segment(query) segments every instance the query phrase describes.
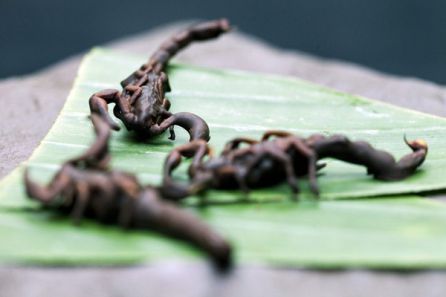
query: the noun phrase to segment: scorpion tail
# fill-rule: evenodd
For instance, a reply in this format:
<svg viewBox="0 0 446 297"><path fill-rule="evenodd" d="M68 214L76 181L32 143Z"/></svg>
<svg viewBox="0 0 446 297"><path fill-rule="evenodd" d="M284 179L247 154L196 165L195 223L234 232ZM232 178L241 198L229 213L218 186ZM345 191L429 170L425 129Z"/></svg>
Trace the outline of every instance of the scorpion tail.
<svg viewBox="0 0 446 297"><path fill-rule="evenodd" d="M202 41L216 38L232 29L227 19L219 19L211 21L205 22L192 26L187 29L176 34L171 38L164 42L156 52L151 57L148 64L157 72L160 72L164 70L169 60L182 49L193 42L198 41Z"/></svg>
<svg viewBox="0 0 446 297"><path fill-rule="evenodd" d="M230 243L211 228L204 222L189 212L181 209L177 207L169 201L163 201L157 191L151 187L147 187L139 198L134 201L132 213L133 213L132 225L140 229L150 229L158 232L189 243L207 253L212 259L217 268L221 271L226 271L232 266L232 249Z"/></svg>

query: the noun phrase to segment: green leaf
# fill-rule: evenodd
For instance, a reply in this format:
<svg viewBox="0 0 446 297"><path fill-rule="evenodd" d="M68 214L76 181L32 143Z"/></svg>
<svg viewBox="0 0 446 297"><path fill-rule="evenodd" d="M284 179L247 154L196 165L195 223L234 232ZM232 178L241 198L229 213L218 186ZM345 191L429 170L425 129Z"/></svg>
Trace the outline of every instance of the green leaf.
<svg viewBox="0 0 446 297"><path fill-rule="evenodd" d="M173 111L191 111L205 118L211 129L211 144L219 151L228 139L238 136L258 137L267 129L282 129L305 135L317 132L346 134L353 139L363 139L400 157L409 151L402 140L405 133L410 138L424 138L429 144L430 151L427 161L414 176L399 182L377 182L365 174L364 168L330 160L319 181L323 200L361 198L354 201L325 201L316 203L307 189L305 180L300 181L302 189L302 203L289 202L289 190L286 185L255 191L251 195L251 203L241 203L242 196L236 192L209 192L209 199L220 204L201 209L189 205L190 210L198 213L233 241L239 261L246 263L267 263L321 267L350 267L354 266L408 268L446 267L446 255L442 252L446 244L446 214L444 205L414 197L372 200L367 197L445 189L446 181L441 175L445 164L446 122L442 119L331 90L295 79L230 71L211 70L175 64L169 68L169 76L173 91L167 95L172 102ZM0 260L16 262L91 264L107 264L130 263L170 258L196 257L197 252L185 245L149 232L130 232L86 221L81 227L74 227L68 219L54 216L40 209L24 195L22 181L22 167L0 182L0 241ZM106 88L119 88L119 82L145 61L145 57L137 57L96 49L85 58L73 89L65 106L52 129L27 163L33 178L41 182L47 182L63 161L84 151L93 139L87 100L93 92ZM146 143L138 143L124 130L113 134L111 145L113 160L113 167L136 173L143 183L159 183L162 164L165 156L173 147L188 140L186 133L177 128L178 139L173 143L164 135ZM184 169L178 178L186 178Z"/></svg>
<svg viewBox="0 0 446 297"><path fill-rule="evenodd" d="M446 268L446 228L446 205L414 197L399 198L328 201L317 203L296 203L290 202L247 204L232 204L195 211L222 233L229 237L234 246L237 264L271 264L281 266L299 266L324 268L360 267L405 269ZM151 232L124 231L110 226L102 226L86 220L80 227L73 226L69 219L55 216L43 210L16 211L3 209L0 213L0 261L11 263L24 263L78 265L93 264L109 265L184 259L190 260L197 256L197 252L185 244L159 236Z"/></svg>

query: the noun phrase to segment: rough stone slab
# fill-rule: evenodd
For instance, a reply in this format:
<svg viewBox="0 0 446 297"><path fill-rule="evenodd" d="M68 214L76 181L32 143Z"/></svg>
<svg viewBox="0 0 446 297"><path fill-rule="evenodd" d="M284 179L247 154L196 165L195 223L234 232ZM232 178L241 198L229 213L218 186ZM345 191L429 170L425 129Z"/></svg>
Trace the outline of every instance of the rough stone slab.
<svg viewBox="0 0 446 297"><path fill-rule="evenodd" d="M51 296L76 297L80 296L95 297L159 296L204 297L235 297L276 296L347 297L376 296L408 297L412 296L435 297L445 296L446 288L444 274L440 272L399 274L388 272L376 273L368 271L324 271L273 269L262 267L242 267L231 273L230 277L218 276L209 266L196 264L171 262L130 268L111 268L105 269L89 268L20 268L0 269L0 297L46 297Z"/></svg>
<svg viewBox="0 0 446 297"><path fill-rule="evenodd" d="M359 296L446 296L446 273L442 271L404 273L371 271L325 271L290 269L273 269L265 267L240 267L229 276L224 278L218 276L205 264L159 263L147 266L103 268L19 267L0 267L0 296L127 296L131 295L182 296ZM414 78L404 78L386 75L356 65L329 60L323 60L309 55L275 48L252 37L236 32L215 41L192 46L178 56L179 61L205 66L237 69L294 76L348 92L442 116L446 115L446 88ZM5 175L21 162L26 160L53 123L68 94L81 59L80 55L61 62L36 74L5 80L0 83L0 103L2 107L0 138L0 177ZM148 54L167 36L182 27L184 23L169 26L111 43L110 47L135 53Z"/></svg>

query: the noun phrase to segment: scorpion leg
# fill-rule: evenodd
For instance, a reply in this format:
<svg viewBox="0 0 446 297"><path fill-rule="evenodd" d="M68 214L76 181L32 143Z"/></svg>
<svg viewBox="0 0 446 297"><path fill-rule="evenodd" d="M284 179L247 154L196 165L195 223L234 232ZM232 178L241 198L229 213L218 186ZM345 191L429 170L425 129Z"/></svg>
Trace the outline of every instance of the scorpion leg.
<svg viewBox="0 0 446 297"><path fill-rule="evenodd" d="M89 197L89 190L90 190L88 185L87 182L81 181L76 184L76 193L75 202L71 215L75 224L77 225L80 224L80 221L86 209L88 203Z"/></svg>
<svg viewBox="0 0 446 297"><path fill-rule="evenodd" d="M281 137L279 138L286 137L294 135L293 134L289 132L280 130L272 130L265 132L261 139L261 141L265 141L269 140L269 138L274 136L277 137Z"/></svg>
<svg viewBox="0 0 446 297"><path fill-rule="evenodd" d="M166 92L170 92L171 90L171 88L168 77L165 72L161 72L160 74L160 78L163 84L163 90Z"/></svg>
<svg viewBox="0 0 446 297"><path fill-rule="evenodd" d="M250 189L247 184L246 181L247 176L250 169L249 169L242 167L236 167L238 168L234 168L234 175L238 185L239 185L240 190L242 191L245 196L247 199L250 191Z"/></svg>
<svg viewBox="0 0 446 297"><path fill-rule="evenodd" d="M309 147L300 139L296 138L291 138L291 143L296 150L301 153L308 158L308 175L310 186L311 191L317 196L319 196L319 190L317 182L316 172L321 168L325 167L325 164L317 165L317 156L315 152Z"/></svg>
<svg viewBox="0 0 446 297"><path fill-rule="evenodd" d="M269 155L274 159L281 163L283 167L285 170L287 178L287 181L293 192L295 194L299 192L299 189L297 183L297 178L295 174L294 169L292 165L292 161L290 157L285 153L280 150L279 150L272 148L268 148L265 152L265 154Z"/></svg>
<svg viewBox="0 0 446 297"><path fill-rule="evenodd" d="M222 153L220 154L222 155L226 155L231 151L236 149L241 145L239 144L245 143L251 145L258 143L260 141L250 138L242 137L238 137L226 143Z"/></svg>
<svg viewBox="0 0 446 297"><path fill-rule="evenodd" d="M207 155L211 155L211 150L209 146L205 141L201 140L195 140L178 147L173 150L166 159L165 168L165 173L170 175L175 168L179 165L182 156L189 158L194 157L192 163L192 167L196 168L200 164L202 159Z"/></svg>
<svg viewBox="0 0 446 297"><path fill-rule="evenodd" d="M108 144L110 136L110 128L103 118L95 114L91 114L91 118L94 128L96 136L94 143L90 146L88 150L80 156L72 159L66 162L78 167L81 163L85 164L85 168L90 168L105 169L108 164L110 159L109 150Z"/></svg>
<svg viewBox="0 0 446 297"><path fill-rule="evenodd" d="M139 86L131 85L127 85L124 89L128 92L132 92L132 93L129 99L127 101L126 99L119 102L119 105L123 113L128 112L130 112L129 108L127 107L133 105L137 98L141 95L142 91L142 88Z"/></svg>
<svg viewBox="0 0 446 297"><path fill-rule="evenodd" d="M196 171L201 164L205 156L210 156L214 155L212 150L206 142L201 140L196 140L196 145L198 146L196 151L194 155L193 154L193 159L190 167L189 174L192 178L194 176Z"/></svg>
<svg viewBox="0 0 446 297"><path fill-rule="evenodd" d="M139 96L140 93L141 95L142 89L139 87L130 85L125 88L135 93L131 96L129 100L127 100L125 96L119 96L117 99L116 105L114 111L115 116L116 116L123 119L124 124L128 125L129 124L134 124L137 120L137 118L131 110L131 100L136 100L137 96L133 96L136 94Z"/></svg>
<svg viewBox="0 0 446 297"><path fill-rule="evenodd" d="M162 103L162 107L166 110L164 111L168 111L169 110L171 106L171 102L166 98L164 98Z"/></svg>
<svg viewBox="0 0 446 297"><path fill-rule="evenodd" d="M110 116L108 112L108 104L112 103L116 103L119 97L120 91L113 89L106 89L93 94L89 100L89 104L91 112L99 114L110 126L113 130L120 130L119 126Z"/></svg>

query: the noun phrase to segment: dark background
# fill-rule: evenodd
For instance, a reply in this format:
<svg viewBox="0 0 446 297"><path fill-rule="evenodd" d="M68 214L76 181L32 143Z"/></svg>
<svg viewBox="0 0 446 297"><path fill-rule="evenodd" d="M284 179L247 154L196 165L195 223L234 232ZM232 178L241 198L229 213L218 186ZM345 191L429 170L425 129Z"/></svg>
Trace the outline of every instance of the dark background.
<svg viewBox="0 0 446 297"><path fill-rule="evenodd" d="M277 46L311 53L320 56L351 61L390 73L419 77L446 84L446 1L424 0L348 0L342 1L322 0L300 1L287 0L207 1L128 1L110 0L106 1L20 0L0 0L0 52L1 56L0 77L23 74L33 71L98 44L126 35L146 30L171 21L187 19L208 19L225 16L241 30L257 36Z"/></svg>

